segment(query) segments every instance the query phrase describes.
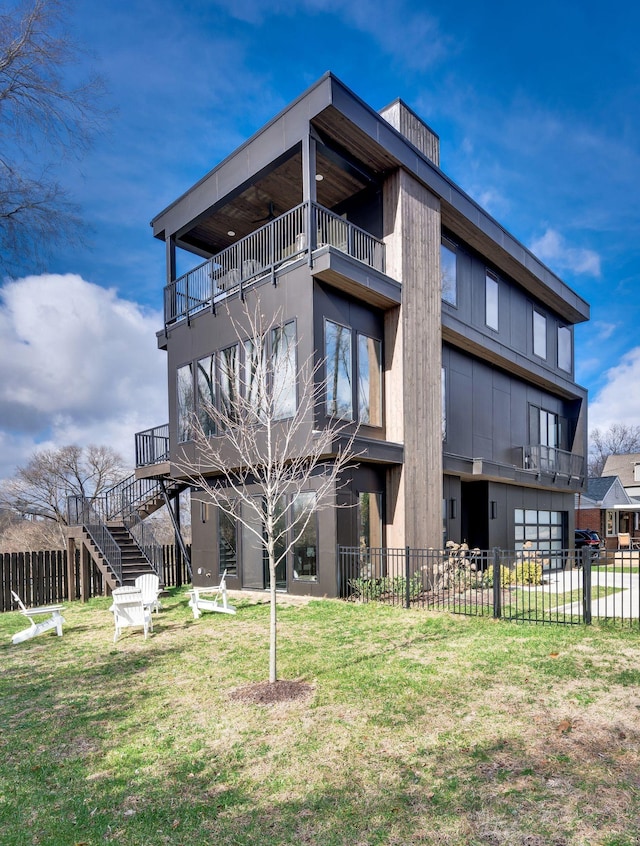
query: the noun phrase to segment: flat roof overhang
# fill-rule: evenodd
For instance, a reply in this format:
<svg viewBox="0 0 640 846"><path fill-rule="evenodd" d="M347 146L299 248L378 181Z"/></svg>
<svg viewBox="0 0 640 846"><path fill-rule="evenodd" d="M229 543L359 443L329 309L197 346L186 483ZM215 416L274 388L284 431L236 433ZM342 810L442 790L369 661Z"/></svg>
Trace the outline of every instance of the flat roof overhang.
<svg viewBox="0 0 640 846"><path fill-rule="evenodd" d="M402 166L441 200L442 225L483 254L495 265L572 325L589 319L589 305L486 212L390 124L334 76L328 72L195 185L152 220L153 235L161 239L173 237L179 246L182 238L188 246L189 232L209 217L244 186L245 193L253 183L274 170L274 162L286 162L310 134L322 144L346 151L362 165L362 174L373 173L382 176ZM283 204L290 202L282 195ZM197 243L189 247L197 251Z"/></svg>

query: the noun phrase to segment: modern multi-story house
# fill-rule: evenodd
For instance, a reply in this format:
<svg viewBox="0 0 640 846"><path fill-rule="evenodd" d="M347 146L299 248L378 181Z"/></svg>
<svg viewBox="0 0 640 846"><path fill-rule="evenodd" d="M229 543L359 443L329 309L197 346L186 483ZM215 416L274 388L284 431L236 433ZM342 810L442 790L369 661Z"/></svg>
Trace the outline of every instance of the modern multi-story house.
<svg viewBox="0 0 640 846"><path fill-rule="evenodd" d="M204 400L224 404L247 354L228 317L241 314L243 295L259 297L263 312L280 312L283 336L296 343L299 357L317 354L326 391L313 426L335 414L359 424L356 448L360 455L339 495L355 507L321 511L279 575L278 586L291 592L335 596L337 545L440 548L448 538L475 546L517 548L527 541L545 548L571 547L574 533L574 494L584 486L586 446L586 391L574 382L574 325L589 318L589 306L446 176L439 166L439 137L400 100L377 113L329 72L152 221L153 234L166 245L165 325L157 336L168 362L169 426L138 434L138 477L170 479L174 486L182 482L176 460L191 449L188 417ZM215 583L224 568L231 588L266 588L268 580L261 553L231 518L194 501L192 512L192 563L194 584ZM181 276L176 272L180 250L203 260Z"/></svg>

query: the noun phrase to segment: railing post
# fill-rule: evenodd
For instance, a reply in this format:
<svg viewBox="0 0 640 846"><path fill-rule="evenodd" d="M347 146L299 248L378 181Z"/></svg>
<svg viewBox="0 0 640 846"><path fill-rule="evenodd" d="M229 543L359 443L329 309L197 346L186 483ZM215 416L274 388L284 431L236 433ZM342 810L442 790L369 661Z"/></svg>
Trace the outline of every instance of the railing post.
<svg viewBox="0 0 640 846"><path fill-rule="evenodd" d="M315 229L314 225L315 209L313 203L307 201L306 218L308 231L307 235L308 255L308 265L311 269L313 265L313 251L316 246Z"/></svg>
<svg viewBox="0 0 640 846"><path fill-rule="evenodd" d="M408 610L410 607L411 596L410 593L410 547L406 545L405 550L405 606Z"/></svg>
<svg viewBox="0 0 640 846"><path fill-rule="evenodd" d="M493 553L493 617L498 620L501 616L501 560L500 549L494 546Z"/></svg>
<svg viewBox="0 0 640 846"><path fill-rule="evenodd" d="M275 222L272 221L268 229L269 250L270 252L269 261L271 269L271 275L272 283L275 287L276 283L275 265L276 261L275 250Z"/></svg>
<svg viewBox="0 0 640 846"><path fill-rule="evenodd" d="M589 626L592 622L592 550L584 546L580 551L582 564L583 580L583 622Z"/></svg>

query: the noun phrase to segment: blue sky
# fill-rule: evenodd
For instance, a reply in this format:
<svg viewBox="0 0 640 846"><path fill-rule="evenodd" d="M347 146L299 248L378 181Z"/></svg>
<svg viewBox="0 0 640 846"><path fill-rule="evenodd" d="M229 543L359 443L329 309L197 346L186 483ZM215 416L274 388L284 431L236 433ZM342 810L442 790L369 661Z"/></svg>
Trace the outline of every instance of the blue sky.
<svg viewBox="0 0 640 846"><path fill-rule="evenodd" d="M640 52L636 46L640 9L632 5L580 2L521 4L462 0L458 3L314 0L210 2L158 0L113 0L97 8L93 0L75 0L68 14L69 29L86 51L83 61L105 77L112 114L107 131L83 159L58 162L59 176L79 204L92 232L87 248L57 249L44 269L24 267L22 279L5 281L0 302L0 385L0 478L39 444L112 440L125 453L135 431L167 420L164 356L155 350L155 330L161 328L164 246L152 238L149 221L328 69L377 110L400 95L440 136L442 169L592 305L592 322L576 329L576 376L589 390L591 423L605 427L615 420L640 425L640 343L636 338L640 307L637 291L640 270ZM55 291L60 302L55 357L32 310ZM78 378L78 355L83 361L82 379L93 375L94 389L63 387ZM31 385L39 356L47 358L48 380ZM30 367L7 365L30 346ZM136 399L136 379L147 394L143 409ZM80 330L73 316L94 315ZM13 4L0 0L0 10Z"/></svg>

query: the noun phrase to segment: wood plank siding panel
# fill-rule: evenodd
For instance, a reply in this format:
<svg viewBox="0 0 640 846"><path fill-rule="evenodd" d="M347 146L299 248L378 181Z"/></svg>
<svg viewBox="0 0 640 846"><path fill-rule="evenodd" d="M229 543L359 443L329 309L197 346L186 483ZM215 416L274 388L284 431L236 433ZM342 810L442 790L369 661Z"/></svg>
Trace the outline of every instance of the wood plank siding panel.
<svg viewBox="0 0 640 846"><path fill-rule="evenodd" d="M384 188L384 223L388 273L402 282L402 306L395 346L386 352L390 369L387 373L387 425L392 427L388 437L404 443L404 465L399 497L411 505L404 510L405 544L421 548L441 547L442 525L441 342L440 247L441 225L439 200L406 171L398 170L386 182ZM386 324L389 330L388 345L391 340L391 317ZM401 365L397 357L399 342L402 350ZM397 431L401 414L402 431Z"/></svg>

